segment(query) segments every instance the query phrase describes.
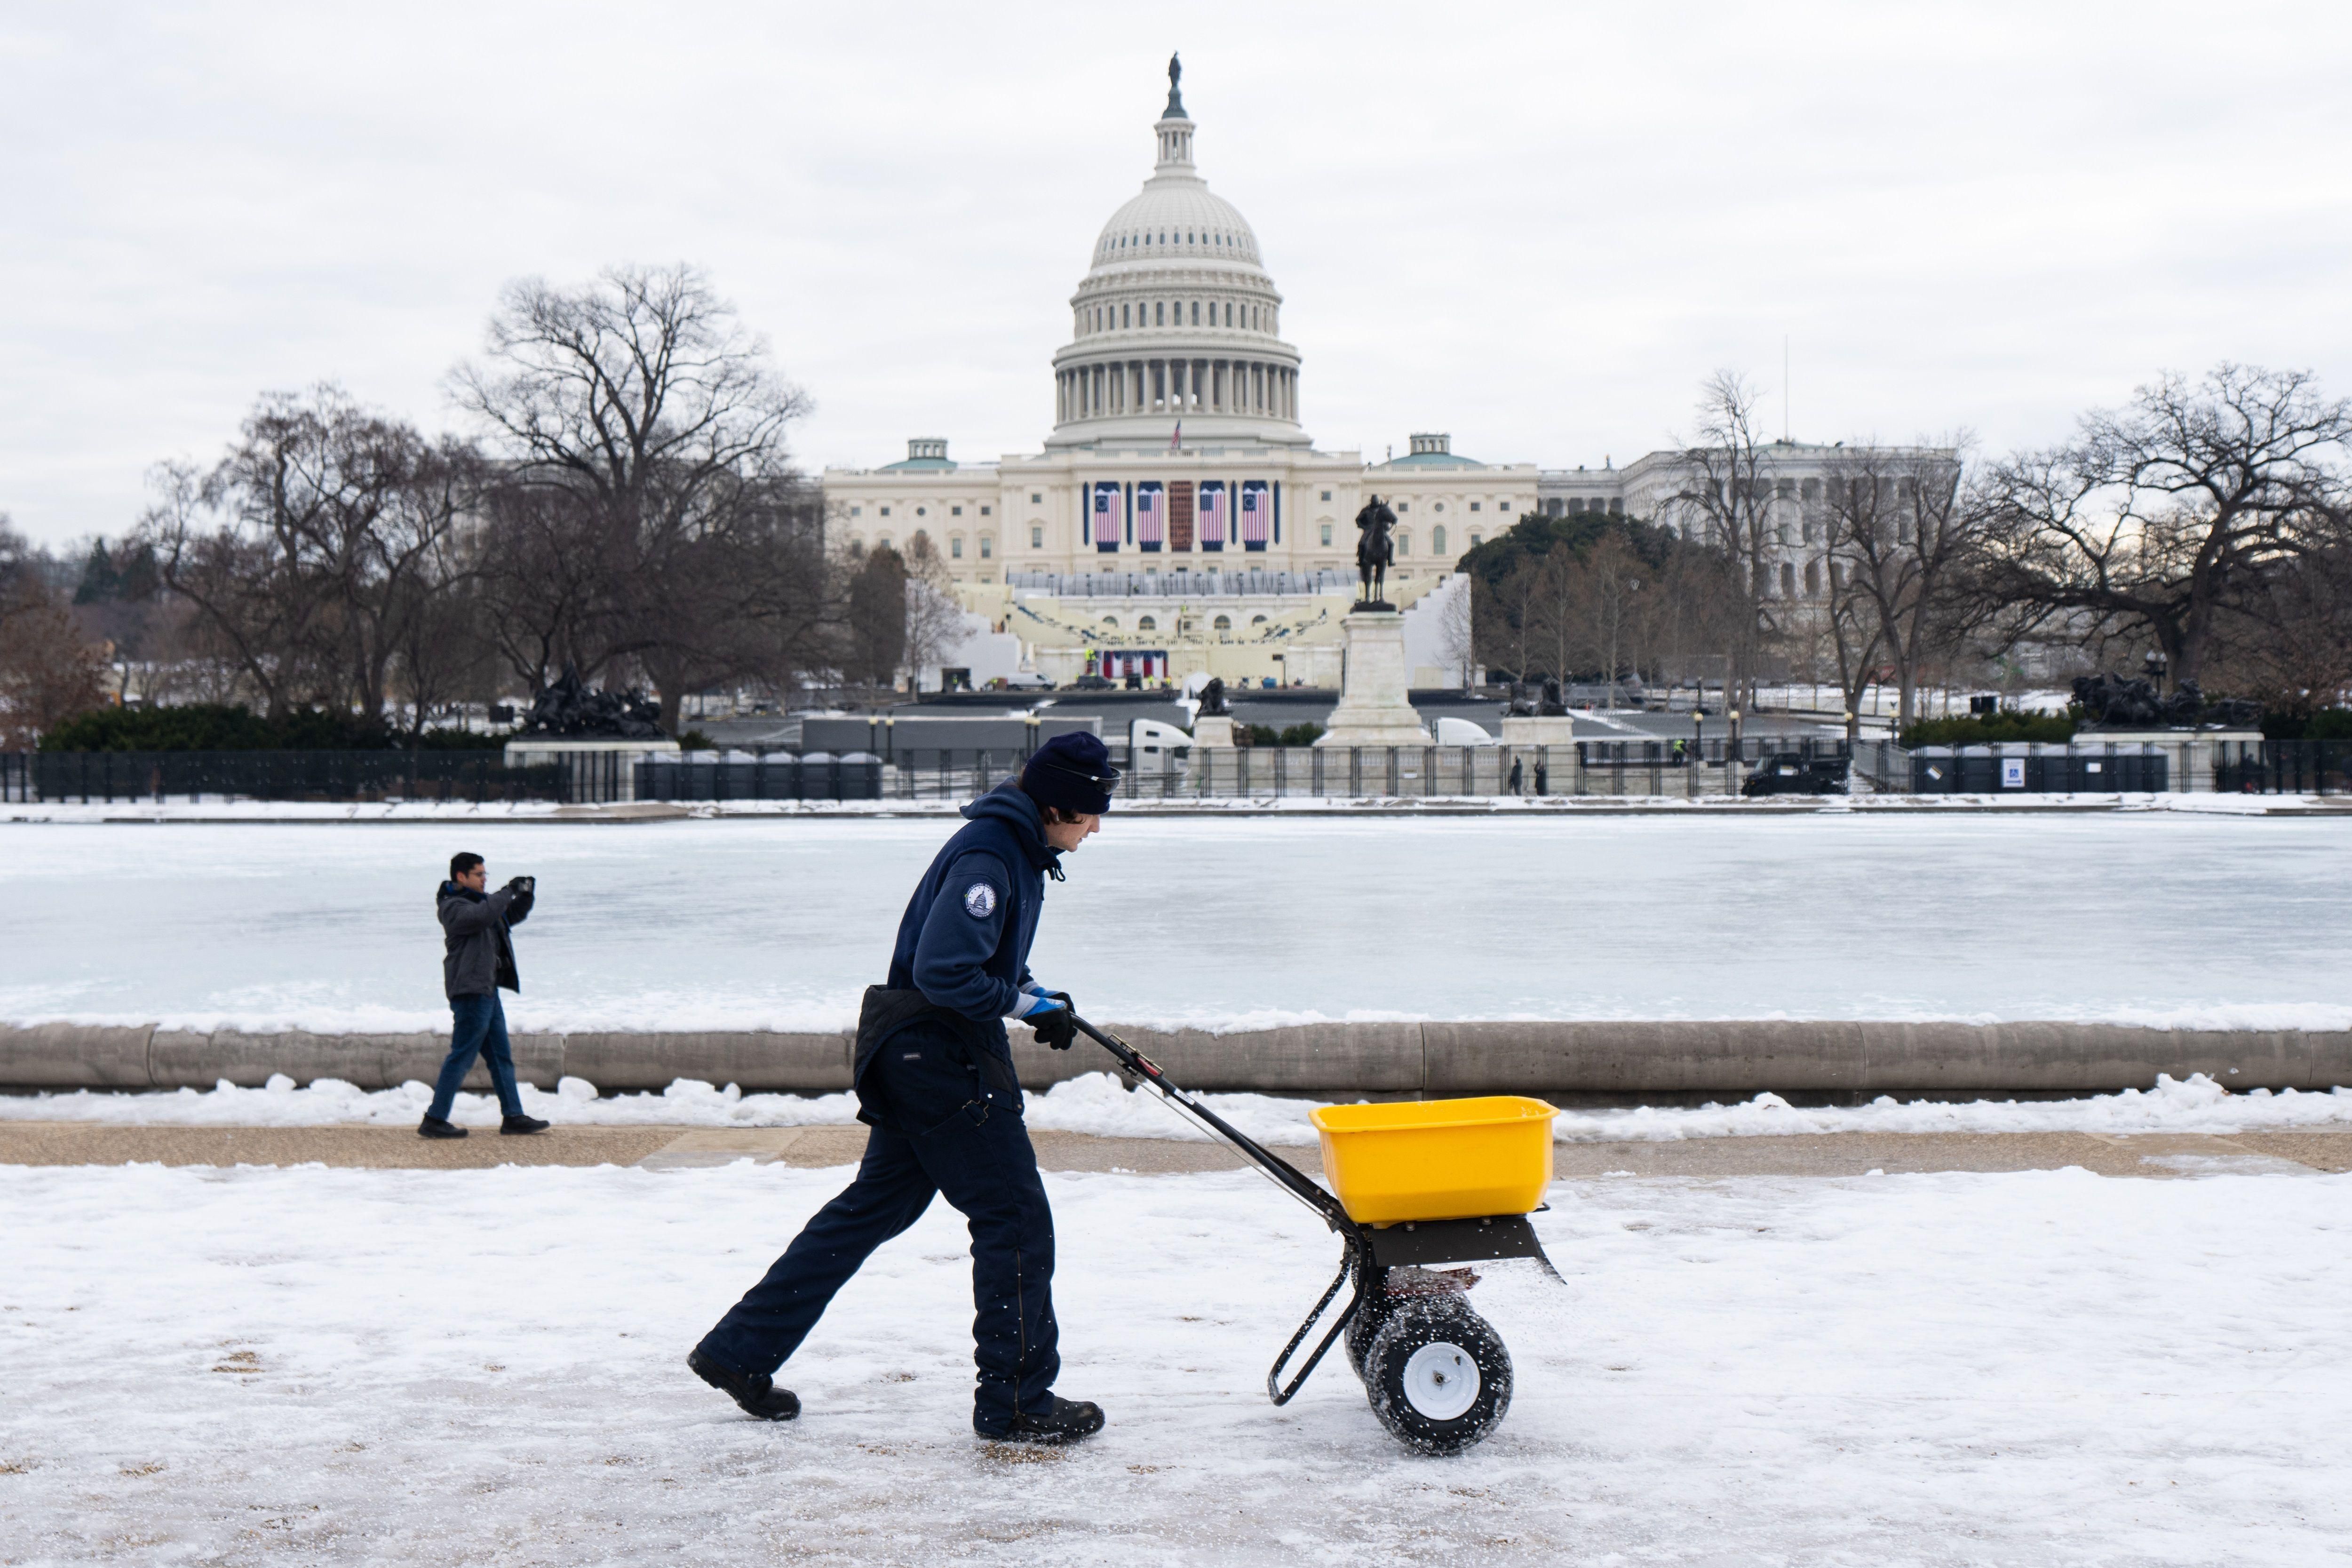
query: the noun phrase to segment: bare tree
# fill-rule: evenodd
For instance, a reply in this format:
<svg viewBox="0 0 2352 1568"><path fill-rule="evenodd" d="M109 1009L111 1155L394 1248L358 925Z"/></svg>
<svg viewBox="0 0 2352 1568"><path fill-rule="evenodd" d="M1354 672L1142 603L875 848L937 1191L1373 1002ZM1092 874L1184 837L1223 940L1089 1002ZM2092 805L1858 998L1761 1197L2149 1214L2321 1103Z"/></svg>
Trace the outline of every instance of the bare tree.
<svg viewBox="0 0 2352 1568"><path fill-rule="evenodd" d="M431 443L406 424L365 411L334 385L321 384L305 396L273 395L263 397L218 465L202 475L186 464L166 465L156 472L160 499L143 521L142 546L152 552L161 583L194 607L205 639L238 667L275 716L313 701L352 707L373 718L385 710L390 667L408 617L447 587L448 548L468 504L478 466L469 451L454 442Z"/></svg>
<svg viewBox="0 0 2352 1568"><path fill-rule="evenodd" d="M1952 658L1969 625L1959 587L1981 544L1981 513L1971 493L1962 488L1962 458L1969 440L1963 432L1937 444L1894 449L1869 444L1843 447L1825 470L1823 512L1834 599L1842 593L1867 610L1878 650L1893 666L1898 690L1898 724L1912 722L1920 675L1926 664ZM1848 688L1846 708L1852 712L1861 687Z"/></svg>
<svg viewBox="0 0 2352 1568"><path fill-rule="evenodd" d="M1446 584L1449 593L1440 610L1439 653L1465 692L1471 689L1474 670L1473 579L1457 576Z"/></svg>
<svg viewBox="0 0 2352 1568"><path fill-rule="evenodd" d="M108 700L108 669L100 648L93 645L52 584L56 563L46 552L32 546L0 514L0 750L28 750L41 735L75 715L103 705Z"/></svg>
<svg viewBox="0 0 2352 1568"><path fill-rule="evenodd" d="M1763 638L1770 632L1769 562L1776 462L1757 421L1760 395L1740 373L1718 370L1703 384L1695 440L1681 443L1685 480L1662 507L1662 519L1685 536L1720 549L1738 568L1732 582L1739 595L1740 614L1728 630L1727 703L1751 700Z"/></svg>
<svg viewBox="0 0 2352 1568"><path fill-rule="evenodd" d="M738 637L745 553L772 511L777 487L793 482L785 437L809 400L773 372L764 341L743 327L696 268L608 268L588 285L564 289L533 279L509 286L489 326L487 361L453 374L452 393L501 448L513 497L492 514L501 529L496 550L514 563L500 574L499 611L518 623L509 637L520 672L542 682L554 666L571 664L591 677L633 663L657 682L665 726L674 729L687 689L746 671L746 642Z"/></svg>
<svg viewBox="0 0 2352 1568"><path fill-rule="evenodd" d="M927 533L919 530L910 541L906 556L906 605L904 659L910 676L918 677L922 668L938 664L964 637L967 614L953 594L951 576Z"/></svg>
<svg viewBox="0 0 2352 1568"><path fill-rule="evenodd" d="M2146 636L2163 650L2177 679L2200 678L2234 595L2299 548L2311 495L2340 489L2340 456L2352 433L2352 402L2322 397L2307 372L2275 372L2224 363L2196 384L2174 374L2139 389L2126 408L2086 415L2074 441L2047 450L2018 454L1992 467L1982 485L1988 550L1987 593L2012 608L2011 637L2038 630L2095 642L2118 634Z"/></svg>

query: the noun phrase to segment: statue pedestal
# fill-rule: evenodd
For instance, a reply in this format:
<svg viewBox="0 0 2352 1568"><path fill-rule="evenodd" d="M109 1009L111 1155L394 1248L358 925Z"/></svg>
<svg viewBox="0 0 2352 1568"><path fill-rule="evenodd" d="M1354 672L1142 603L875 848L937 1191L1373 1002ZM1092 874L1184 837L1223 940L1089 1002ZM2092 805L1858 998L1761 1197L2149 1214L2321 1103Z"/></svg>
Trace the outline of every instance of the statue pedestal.
<svg viewBox="0 0 2352 1568"><path fill-rule="evenodd" d="M560 763L567 768L572 797L577 803L634 802L636 762L648 757L677 757L681 749L675 740L571 739L553 737L527 737L507 742L503 756L507 766L539 766Z"/></svg>
<svg viewBox="0 0 2352 1568"><path fill-rule="evenodd" d="M1514 747L1526 747L1570 744L1574 738L1572 718L1566 716L1505 716L1501 721L1501 744Z"/></svg>
<svg viewBox="0 0 2352 1568"><path fill-rule="evenodd" d="M1430 741L1410 704L1402 613L1394 610L1353 610L1342 621L1347 647L1341 698L1316 745L1322 748L1423 746Z"/></svg>
<svg viewBox="0 0 2352 1568"><path fill-rule="evenodd" d="M1202 716L1196 720L1192 732L1192 743L1197 747L1219 747L1231 748L1234 744L1234 721L1229 715Z"/></svg>

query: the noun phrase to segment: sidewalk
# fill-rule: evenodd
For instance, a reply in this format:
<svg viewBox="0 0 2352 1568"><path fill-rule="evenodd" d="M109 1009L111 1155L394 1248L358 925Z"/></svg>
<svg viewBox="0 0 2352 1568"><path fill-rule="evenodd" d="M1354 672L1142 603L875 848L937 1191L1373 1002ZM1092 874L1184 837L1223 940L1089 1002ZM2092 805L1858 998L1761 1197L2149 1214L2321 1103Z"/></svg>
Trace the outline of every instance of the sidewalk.
<svg viewBox="0 0 2352 1568"><path fill-rule="evenodd" d="M468 1169L502 1165L635 1165L653 1171L709 1167L743 1160L806 1169L852 1165L864 1147L865 1129L835 1126L757 1129L559 1127L538 1136L510 1139L481 1128L461 1142L427 1142L410 1130L375 1127L240 1128L142 1127L67 1122L0 1122L0 1164L320 1165L368 1169ZM1825 1134L1558 1144L1555 1167L1561 1179L1619 1174L1643 1177L1844 1176L1952 1172L1993 1173L2080 1167L2105 1176L2173 1177L2211 1173L2302 1174L2352 1173L2352 1131L2279 1131L2221 1136L2176 1133ZM1031 1134L1043 1169L1062 1172L1177 1173L1236 1168L1242 1159L1221 1144L1156 1139L1122 1139L1041 1131ZM1312 1173L1320 1167L1313 1149L1286 1147L1277 1152Z"/></svg>

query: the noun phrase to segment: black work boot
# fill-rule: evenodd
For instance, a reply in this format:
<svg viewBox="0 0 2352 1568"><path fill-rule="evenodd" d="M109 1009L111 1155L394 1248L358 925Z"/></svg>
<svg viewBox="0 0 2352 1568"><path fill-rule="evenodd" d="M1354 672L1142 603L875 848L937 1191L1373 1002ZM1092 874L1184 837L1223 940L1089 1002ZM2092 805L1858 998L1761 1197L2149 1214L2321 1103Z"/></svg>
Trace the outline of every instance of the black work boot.
<svg viewBox="0 0 2352 1568"><path fill-rule="evenodd" d="M467 1130L455 1125L447 1120L427 1114L423 1118L417 1130L420 1136L426 1139L446 1140L467 1137Z"/></svg>
<svg viewBox="0 0 2352 1568"><path fill-rule="evenodd" d="M800 1414L800 1403L793 1392L775 1387L768 1374L742 1374L712 1360L697 1349L687 1357L689 1368L707 1384L729 1394L747 1413L764 1421L790 1421Z"/></svg>
<svg viewBox="0 0 2352 1568"><path fill-rule="evenodd" d="M1106 1419L1100 1407L1091 1402L1071 1401L1054 1395L1051 1410L1041 1413L1018 1413L1008 1430L993 1433L975 1421L975 1429L981 1436L1003 1441L1053 1445L1079 1441L1102 1430Z"/></svg>
<svg viewBox="0 0 2352 1568"><path fill-rule="evenodd" d="M499 1131L502 1135L524 1135L537 1133L547 1130L551 1125L549 1121L522 1114L503 1116Z"/></svg>

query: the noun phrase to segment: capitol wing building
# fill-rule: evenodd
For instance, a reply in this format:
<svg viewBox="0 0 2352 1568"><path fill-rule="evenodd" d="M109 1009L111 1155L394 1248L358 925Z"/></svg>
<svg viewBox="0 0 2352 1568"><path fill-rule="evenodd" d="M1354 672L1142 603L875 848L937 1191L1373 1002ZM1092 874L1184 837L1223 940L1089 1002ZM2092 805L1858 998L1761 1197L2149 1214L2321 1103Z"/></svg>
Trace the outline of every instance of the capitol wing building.
<svg viewBox="0 0 2352 1568"><path fill-rule="evenodd" d="M1529 512L1649 511L1683 481L1680 455L1656 452L1624 468L1540 470L1532 463L1492 464L1453 454L1447 435L1412 434L1406 454L1367 465L1358 451L1317 451L1302 423L1302 354L1281 336L1282 300L1248 221L1211 190L1194 164L1194 133L1172 66L1150 178L1103 226L1070 305L1071 339L1053 358L1055 426L1040 453L960 463L943 437L911 438L905 459L870 469L827 468L824 478L829 542L850 552L929 541L968 615L965 639L917 676L925 688L1034 672L1063 685L1084 675L1181 679L1198 671L1248 684L1339 685L1342 617L1357 595L1355 513L1375 493L1398 515L1388 597L1406 612L1407 659L1415 687L1462 686L1467 678L1467 580L1454 573L1459 556ZM1789 447L1777 473L1819 472L1831 449ZM1780 578L1799 593L1802 542L1795 532Z"/></svg>

